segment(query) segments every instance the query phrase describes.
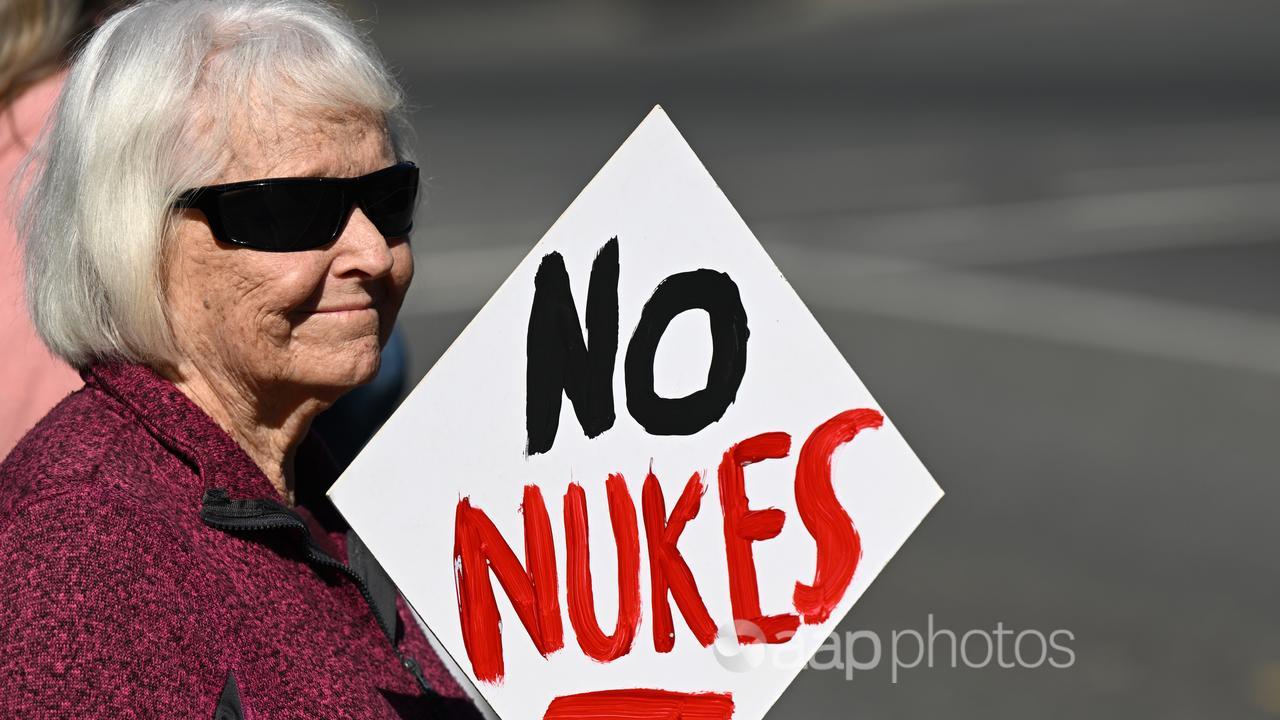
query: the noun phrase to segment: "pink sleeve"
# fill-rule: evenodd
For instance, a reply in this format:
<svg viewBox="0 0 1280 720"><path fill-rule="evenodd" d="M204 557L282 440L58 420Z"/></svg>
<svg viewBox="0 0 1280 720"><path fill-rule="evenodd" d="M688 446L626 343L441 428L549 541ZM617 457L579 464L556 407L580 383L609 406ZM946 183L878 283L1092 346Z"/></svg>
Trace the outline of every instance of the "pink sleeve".
<svg viewBox="0 0 1280 720"><path fill-rule="evenodd" d="M60 73L37 84L21 95L10 108L0 111L0 188L5 189L0 194L0 369L0 394L5 400L0 406L0 459L6 455L26 431L64 397L81 384L77 372L47 351L37 336L28 316L23 289L21 252L16 235L15 212L8 190L28 149L32 145L47 117L61 87L64 75Z"/></svg>

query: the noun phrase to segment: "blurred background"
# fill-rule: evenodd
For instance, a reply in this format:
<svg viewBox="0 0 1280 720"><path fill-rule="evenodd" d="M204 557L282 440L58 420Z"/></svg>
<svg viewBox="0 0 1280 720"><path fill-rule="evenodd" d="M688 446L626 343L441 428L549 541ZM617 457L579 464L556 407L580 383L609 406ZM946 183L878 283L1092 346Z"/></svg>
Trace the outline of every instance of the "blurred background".
<svg viewBox="0 0 1280 720"><path fill-rule="evenodd" d="M409 90L428 195L415 237L419 273L402 319L415 383L653 105L662 104L753 230L948 494L846 619L841 630L925 629L927 616L949 630L1070 629L1077 663L1070 669L913 669L891 681L889 667L854 673L805 671L774 708L772 718L1280 717L1280 477L1280 78L1280 4L1242 1L836 0L433 2L349 0Z"/></svg>

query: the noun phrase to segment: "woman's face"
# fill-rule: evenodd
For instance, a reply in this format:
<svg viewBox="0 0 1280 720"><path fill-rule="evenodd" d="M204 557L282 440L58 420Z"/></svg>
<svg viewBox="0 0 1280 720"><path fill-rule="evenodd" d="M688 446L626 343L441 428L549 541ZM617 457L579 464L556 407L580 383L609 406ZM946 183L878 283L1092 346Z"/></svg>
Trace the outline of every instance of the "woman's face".
<svg viewBox="0 0 1280 720"><path fill-rule="evenodd" d="M379 368L381 346L387 340L414 270L408 238L384 238L358 207L354 208L338 240L321 248L297 252L267 252L220 243L211 234L199 211L184 211L166 255L164 277L167 306L181 361L204 375L213 373L249 392L276 391L285 383L326 397L371 380ZM233 132L225 171L214 183L293 176L355 177L386 167L396 162L383 126L368 119L313 118L281 114L272 119L273 129Z"/></svg>

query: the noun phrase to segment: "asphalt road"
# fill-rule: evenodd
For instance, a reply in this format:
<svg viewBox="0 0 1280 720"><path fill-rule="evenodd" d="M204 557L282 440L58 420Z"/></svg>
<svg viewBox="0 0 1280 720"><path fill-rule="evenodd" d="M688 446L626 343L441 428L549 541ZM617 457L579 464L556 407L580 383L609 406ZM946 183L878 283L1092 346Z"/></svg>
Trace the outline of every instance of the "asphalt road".
<svg viewBox="0 0 1280 720"><path fill-rule="evenodd" d="M430 198L414 239L420 270L403 316L416 377L422 374L654 103L663 104L738 209L948 494L846 619L842 629L925 629L928 617L949 630L1069 629L1076 658L1071 669L927 668L857 672L805 671L769 717L1270 717L1280 714L1280 537L1276 431L1280 420L1280 5L1264 2L869 2L618 3L582 2L353 5L409 88Z"/></svg>

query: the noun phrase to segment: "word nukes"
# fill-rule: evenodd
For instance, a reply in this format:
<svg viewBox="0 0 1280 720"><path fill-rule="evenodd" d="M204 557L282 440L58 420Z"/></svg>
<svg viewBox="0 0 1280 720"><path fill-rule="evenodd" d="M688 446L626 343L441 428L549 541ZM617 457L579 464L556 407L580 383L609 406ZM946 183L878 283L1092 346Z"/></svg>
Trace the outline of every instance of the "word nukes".
<svg viewBox="0 0 1280 720"><path fill-rule="evenodd" d="M730 601L736 627L760 630L737 635L739 643L786 643L800 625L826 622L849 587L861 556L860 538L852 520L837 498L832 483L833 453L865 430L881 427L884 417L874 409L846 410L818 426L803 443L797 460L794 485L797 513L816 546L816 567L811 583L795 582L792 612L766 615L761 609L752 543L775 538L783 528L786 513L776 508L750 509L745 484L745 468L755 463L789 456L792 438L785 432L768 432L738 442L725 452L717 473ZM617 615L612 634L601 629L594 604L585 491L578 483L570 484L563 499L565 592L568 618L583 654L606 663L628 654L635 643L641 617L641 541L647 548L654 650L669 653L675 644L671 600L696 640L705 647L713 643L718 629L678 545L683 530L699 514L705 486L699 473L693 473L669 511L659 479L650 470L641 486L639 510L623 475L611 474L604 483L617 557ZM454 560L459 613L465 648L477 679L495 684L504 677L501 621L492 582L495 576L539 653L546 656L564 647L558 559L546 503L538 486L527 485L523 493L524 563L485 512L463 497L456 507Z"/></svg>

